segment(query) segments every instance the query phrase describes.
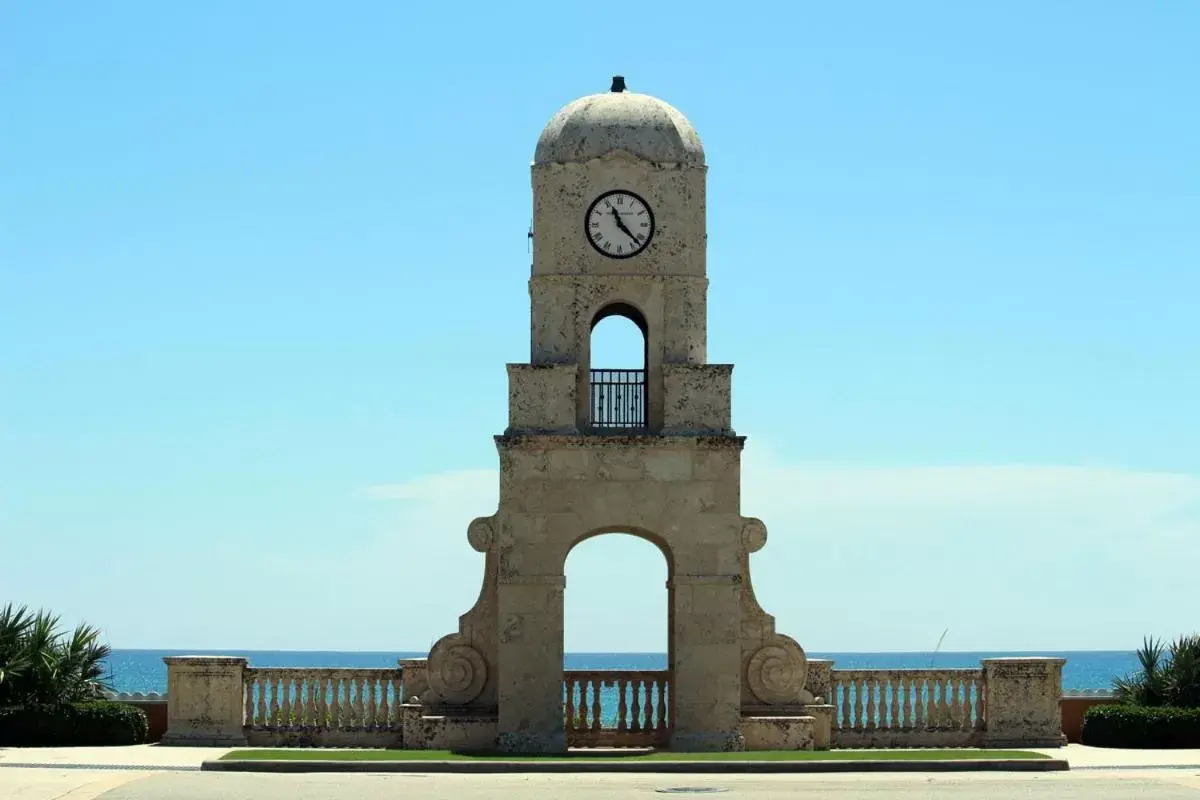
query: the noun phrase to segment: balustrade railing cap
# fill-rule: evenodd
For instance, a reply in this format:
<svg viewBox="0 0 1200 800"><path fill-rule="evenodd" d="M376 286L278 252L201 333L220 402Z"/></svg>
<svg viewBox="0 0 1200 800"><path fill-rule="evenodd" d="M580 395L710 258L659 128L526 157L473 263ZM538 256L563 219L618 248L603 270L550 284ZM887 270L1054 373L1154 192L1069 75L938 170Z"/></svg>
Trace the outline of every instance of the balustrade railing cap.
<svg viewBox="0 0 1200 800"><path fill-rule="evenodd" d="M247 658L235 656L205 655L179 655L163 657L163 662L168 665L177 664L188 664L222 666L245 666L249 663Z"/></svg>

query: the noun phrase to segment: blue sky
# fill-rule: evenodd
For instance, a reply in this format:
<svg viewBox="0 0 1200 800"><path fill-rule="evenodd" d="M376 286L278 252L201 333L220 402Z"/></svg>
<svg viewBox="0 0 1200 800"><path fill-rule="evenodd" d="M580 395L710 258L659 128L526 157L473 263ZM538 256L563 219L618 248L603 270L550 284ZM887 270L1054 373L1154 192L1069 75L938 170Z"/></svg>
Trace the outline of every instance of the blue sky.
<svg viewBox="0 0 1200 800"><path fill-rule="evenodd" d="M606 87L612 74L675 105L696 124L709 156L710 361L735 363L734 426L747 436L743 510L766 520L771 539L752 564L757 593L783 629L811 650L929 650L948 627L944 649L1121 649L1194 629L1200 601L1200 369L1200 105L1200 5L1175 2L902 2L712 4L137 2L6 2L0 16L0 596L98 623L118 647L420 650L451 629L477 595L482 560L465 542L468 521L496 507L494 435L505 427L506 363L528 359L529 163L540 129L560 105ZM665 568L656 551L638 540L606 537L583 544L568 561L567 649L639 651L665 648ZM602 346L629 350L619 331Z"/></svg>

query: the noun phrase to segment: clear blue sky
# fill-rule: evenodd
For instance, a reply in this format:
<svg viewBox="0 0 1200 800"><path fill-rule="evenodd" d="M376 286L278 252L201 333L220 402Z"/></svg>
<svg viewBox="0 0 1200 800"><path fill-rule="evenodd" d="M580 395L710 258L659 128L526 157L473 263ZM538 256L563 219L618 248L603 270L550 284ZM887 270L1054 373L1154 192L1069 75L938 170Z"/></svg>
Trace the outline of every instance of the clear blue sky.
<svg viewBox="0 0 1200 800"><path fill-rule="evenodd" d="M0 8L0 596L100 624L117 647L420 649L451 629L476 597L483 561L465 542L468 521L496 507L494 435L506 425L506 362L528 359L529 163L541 126L566 101L607 87L612 73L680 108L700 130L709 159L710 360L736 363L734 427L748 436L743 510L766 520L772 537L752 567L760 600L808 650L929 650L948 626L945 649L1134 648L1144 633L1173 635L1196 628L1200 544L1200 4L1180 2L643 3L143 2L77 3L25 0ZM649 544L608 536L585 544L568 561L568 650L660 650L665 647L664 564Z"/></svg>

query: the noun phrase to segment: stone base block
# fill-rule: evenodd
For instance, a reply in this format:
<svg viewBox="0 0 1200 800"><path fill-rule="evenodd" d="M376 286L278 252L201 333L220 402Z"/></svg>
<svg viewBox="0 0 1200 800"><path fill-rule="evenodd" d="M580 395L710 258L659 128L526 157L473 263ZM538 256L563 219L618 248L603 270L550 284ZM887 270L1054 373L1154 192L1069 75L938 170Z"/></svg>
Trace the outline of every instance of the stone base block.
<svg viewBox="0 0 1200 800"><path fill-rule="evenodd" d="M487 751L493 748L497 737L498 719L495 715L438 714L425 714L413 725L406 726L404 749L446 750L462 752Z"/></svg>
<svg viewBox="0 0 1200 800"><path fill-rule="evenodd" d="M246 746L248 742L244 733L231 734L202 731L188 732L168 731L158 743L162 746L222 747L237 747Z"/></svg>
<svg viewBox="0 0 1200 800"><path fill-rule="evenodd" d="M745 738L740 730L721 732L673 732L670 742L670 750L678 752L740 752L746 749Z"/></svg>
<svg viewBox="0 0 1200 800"><path fill-rule="evenodd" d="M402 744L402 733L400 729L374 730L365 730L318 727L309 728L271 727L250 728L246 730L246 744L253 747L341 747L364 748L400 748Z"/></svg>
<svg viewBox="0 0 1200 800"><path fill-rule="evenodd" d="M495 749L500 752L514 754L562 754L567 752L565 732L550 734L505 732L495 737Z"/></svg>
<svg viewBox="0 0 1200 800"><path fill-rule="evenodd" d="M988 736L987 732L984 732L981 746L988 748L1018 748L1041 747L1047 748L1064 746L1068 743L1067 736L1061 733L1056 735L1019 737L1007 736Z"/></svg>
<svg viewBox="0 0 1200 800"><path fill-rule="evenodd" d="M765 717L781 717L786 718L813 717L812 735L814 750L829 750L832 744L832 722L835 708L830 704L788 704L775 706L757 705L744 705L741 711L743 719Z"/></svg>
<svg viewBox="0 0 1200 800"><path fill-rule="evenodd" d="M743 717L740 730L744 737L746 751L773 751L814 750L814 738L815 718L811 716L764 716L762 717Z"/></svg>

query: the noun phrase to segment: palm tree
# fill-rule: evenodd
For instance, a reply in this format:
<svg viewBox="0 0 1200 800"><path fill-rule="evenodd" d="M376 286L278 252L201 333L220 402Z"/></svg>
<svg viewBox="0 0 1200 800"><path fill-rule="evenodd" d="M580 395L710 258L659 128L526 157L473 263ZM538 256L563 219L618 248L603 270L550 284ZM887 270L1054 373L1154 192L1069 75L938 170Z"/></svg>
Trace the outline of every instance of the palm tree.
<svg viewBox="0 0 1200 800"><path fill-rule="evenodd" d="M69 634L59 631L61 618L41 609L33 614L25 607L15 607L10 603L0 610L0 706L70 703L100 698L109 687L105 679L105 664L111 654L111 647L101 640L101 632L93 626L82 622Z"/></svg>
<svg viewBox="0 0 1200 800"><path fill-rule="evenodd" d="M1115 697L1121 702L1144 706L1172 706L1186 708L1200 708L1200 635L1181 636L1168 646L1153 637L1146 637L1142 647L1136 652L1141 668L1139 672L1113 681Z"/></svg>
<svg viewBox="0 0 1200 800"><path fill-rule="evenodd" d="M1114 695L1119 702L1145 706L1163 706L1166 692L1166 678L1164 658L1165 648L1162 642L1152 637L1144 637L1143 645L1136 653L1142 671L1123 678L1117 678L1113 681Z"/></svg>

